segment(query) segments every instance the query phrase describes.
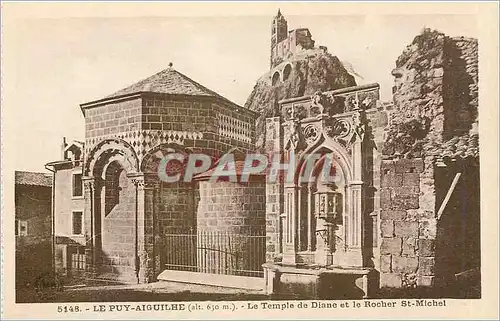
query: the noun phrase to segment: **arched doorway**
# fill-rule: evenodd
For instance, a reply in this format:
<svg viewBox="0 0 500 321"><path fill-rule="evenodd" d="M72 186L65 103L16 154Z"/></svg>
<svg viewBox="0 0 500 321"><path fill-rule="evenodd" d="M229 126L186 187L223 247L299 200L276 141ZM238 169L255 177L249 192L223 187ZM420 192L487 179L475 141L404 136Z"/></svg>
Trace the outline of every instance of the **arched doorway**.
<svg viewBox="0 0 500 321"><path fill-rule="evenodd" d="M138 167L138 161L134 151L126 142L118 139L104 140L96 146L89 154L84 171L86 183L86 191L85 195L86 205L85 216L89 227L87 231L88 241L88 247L92 252L92 264L95 277L128 282L136 282L139 270L139 248L138 217L139 200L136 187L131 176L137 175Z"/></svg>

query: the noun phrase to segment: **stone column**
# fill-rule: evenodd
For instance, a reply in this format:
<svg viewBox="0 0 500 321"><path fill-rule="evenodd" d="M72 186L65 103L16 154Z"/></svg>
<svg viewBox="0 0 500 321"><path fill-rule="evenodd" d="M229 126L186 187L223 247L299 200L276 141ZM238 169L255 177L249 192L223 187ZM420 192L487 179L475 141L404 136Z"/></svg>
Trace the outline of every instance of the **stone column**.
<svg viewBox="0 0 500 321"><path fill-rule="evenodd" d="M350 266L359 267L363 267L363 235L364 231L363 227L364 215L363 201L364 197L363 166L363 160L362 147L364 136L363 114L358 110L354 116L355 136L356 139L352 146L352 153L353 175L352 180L349 184L348 191L350 210L348 222L346 239L347 251L346 264Z"/></svg>
<svg viewBox="0 0 500 321"><path fill-rule="evenodd" d="M285 186L285 216L286 214L285 223L286 228L284 230L283 250L283 263L292 265L296 264L297 240L297 229L298 207L298 186L294 185Z"/></svg>
<svg viewBox="0 0 500 321"><path fill-rule="evenodd" d="M148 283L153 281L156 276L155 269L155 251L154 247L155 227L154 199L155 189L159 189L154 183L146 181L144 176L135 176L131 179L136 187L136 220L135 225L136 251L135 270L138 283Z"/></svg>
<svg viewBox="0 0 500 321"><path fill-rule="evenodd" d="M313 186L309 186L308 189L308 212L307 214L308 226L307 251L311 252L313 247L313 238L315 235L315 230L314 232L313 228L314 206L313 208L314 201L314 197L315 187Z"/></svg>
<svg viewBox="0 0 500 321"><path fill-rule="evenodd" d="M84 187L84 197L85 201L84 216L84 220L86 243L85 253L86 259L86 277L91 278L95 277L96 271L94 256L94 247L95 239L94 222L95 218L94 211L94 195L95 181L93 177L83 177Z"/></svg>

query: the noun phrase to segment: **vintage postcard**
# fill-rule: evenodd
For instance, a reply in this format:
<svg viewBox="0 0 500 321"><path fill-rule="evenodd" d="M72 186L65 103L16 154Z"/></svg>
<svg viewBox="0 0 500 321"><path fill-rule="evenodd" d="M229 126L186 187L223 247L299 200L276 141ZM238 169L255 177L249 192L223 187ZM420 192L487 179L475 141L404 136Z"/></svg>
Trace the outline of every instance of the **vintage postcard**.
<svg viewBox="0 0 500 321"><path fill-rule="evenodd" d="M2 319L372 319L498 319L498 2L365 3L349 2L294 3L138 3L42 3L2 2Z"/></svg>

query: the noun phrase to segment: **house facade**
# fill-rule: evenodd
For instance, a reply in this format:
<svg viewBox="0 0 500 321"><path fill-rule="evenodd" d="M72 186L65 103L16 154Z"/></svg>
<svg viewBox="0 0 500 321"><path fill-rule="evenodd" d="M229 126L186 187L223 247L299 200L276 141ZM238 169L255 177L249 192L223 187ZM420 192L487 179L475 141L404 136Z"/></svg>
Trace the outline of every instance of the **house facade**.
<svg viewBox="0 0 500 321"><path fill-rule="evenodd" d="M48 163L47 167L53 171L54 179L54 240L54 250L55 270L58 274L70 277L82 277L85 271L86 262L85 257L84 212L84 207L85 203L84 199L82 175L83 161L83 142L75 141L68 143L64 138L61 148L61 160Z"/></svg>

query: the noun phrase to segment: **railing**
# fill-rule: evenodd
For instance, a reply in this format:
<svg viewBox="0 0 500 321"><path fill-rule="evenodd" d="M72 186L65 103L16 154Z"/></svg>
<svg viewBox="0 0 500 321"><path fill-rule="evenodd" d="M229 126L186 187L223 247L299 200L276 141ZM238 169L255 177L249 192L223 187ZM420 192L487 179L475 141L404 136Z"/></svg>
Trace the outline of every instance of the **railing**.
<svg viewBox="0 0 500 321"><path fill-rule="evenodd" d="M73 272L81 272L85 271L86 259L85 254L82 254L74 253L72 254L71 255L71 268Z"/></svg>
<svg viewBox="0 0 500 321"><path fill-rule="evenodd" d="M180 234L165 234L163 263L166 269L230 275L262 277L263 273L262 265L265 260L265 246L266 238L264 232L254 233L246 235L215 231L200 231Z"/></svg>

